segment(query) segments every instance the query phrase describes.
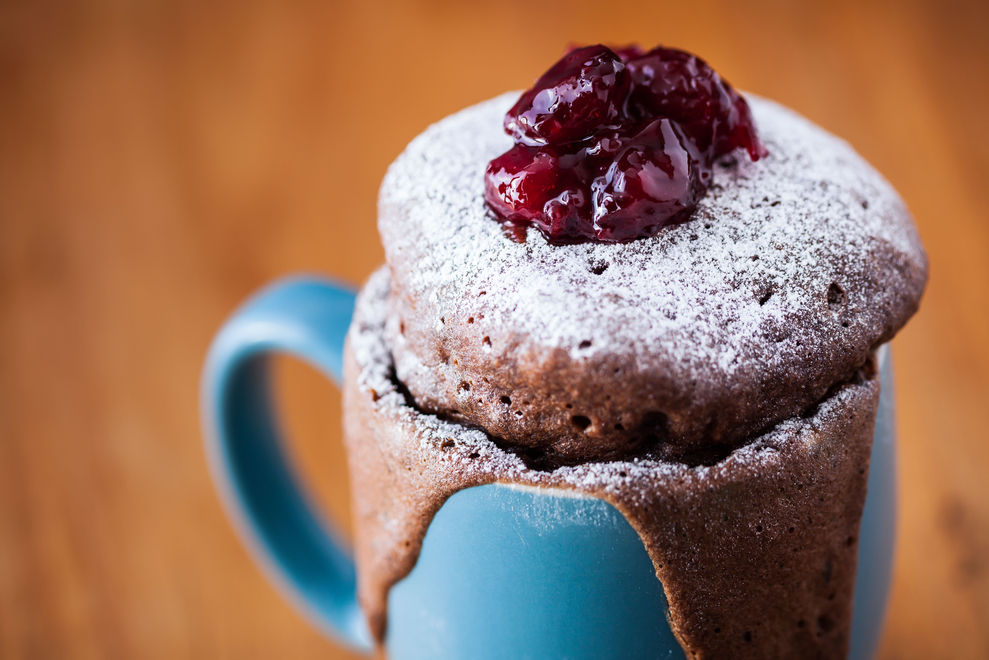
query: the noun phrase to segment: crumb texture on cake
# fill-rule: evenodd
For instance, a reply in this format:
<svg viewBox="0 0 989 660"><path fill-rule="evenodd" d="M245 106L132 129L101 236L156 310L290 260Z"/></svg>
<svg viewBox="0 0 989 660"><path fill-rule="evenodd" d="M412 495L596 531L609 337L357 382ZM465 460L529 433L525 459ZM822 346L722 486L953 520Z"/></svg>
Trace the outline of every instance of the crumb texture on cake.
<svg viewBox="0 0 989 660"><path fill-rule="evenodd" d="M538 471L483 430L445 420L417 409L397 380L385 335L389 281L386 269L376 272L359 297L345 352L344 420L352 480L359 597L377 641L385 637L388 590L413 568L429 523L448 497L463 488L496 482L567 489L607 500L625 516L644 542L669 602L669 624L689 657L734 658L798 657L843 658L847 652L859 523L863 507L879 384L870 375L836 389L807 416L788 419L711 465L694 466L670 461L637 459L597 462Z"/></svg>
<svg viewBox="0 0 989 660"><path fill-rule="evenodd" d="M662 230L658 235L623 244L551 245L531 228L524 243L510 241L485 207L482 195L484 164L512 144L501 128L503 115L517 95L512 92L445 118L414 140L390 168L379 194L379 226L392 278L387 333L397 375L421 408L481 428L549 463L571 463L647 452L700 463L803 411L860 368L875 347L889 340L915 311L926 281L927 261L908 211L890 185L845 143L789 110L759 97L748 97L761 137L771 155L753 164L743 157L722 159L715 169L714 184L689 222Z"/></svg>

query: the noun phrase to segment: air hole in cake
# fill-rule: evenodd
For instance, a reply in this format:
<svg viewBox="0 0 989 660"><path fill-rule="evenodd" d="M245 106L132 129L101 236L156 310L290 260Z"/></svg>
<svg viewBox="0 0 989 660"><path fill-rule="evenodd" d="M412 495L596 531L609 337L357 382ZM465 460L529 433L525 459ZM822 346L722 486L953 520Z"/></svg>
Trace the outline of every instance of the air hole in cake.
<svg viewBox="0 0 989 660"><path fill-rule="evenodd" d="M847 297L843 288L835 282L832 282L827 291L827 297L828 305L833 308L844 306L847 301Z"/></svg>
<svg viewBox="0 0 989 660"><path fill-rule="evenodd" d="M502 403L506 405L511 405L511 399L508 395L504 395L500 397L501 404Z"/></svg>
<svg viewBox="0 0 989 660"><path fill-rule="evenodd" d="M830 616L825 614L818 617L817 626L818 624L818 634L822 635L831 632L835 626L835 622Z"/></svg>
<svg viewBox="0 0 989 660"><path fill-rule="evenodd" d="M848 328L849 326L850 325L848 321L843 321L840 325L844 328Z"/></svg>
<svg viewBox="0 0 989 660"><path fill-rule="evenodd" d="M752 255L750 258L751 261L758 261L760 257L758 256L760 255Z"/></svg>
<svg viewBox="0 0 989 660"><path fill-rule="evenodd" d="M585 431L591 424L591 420L587 417L583 415L575 415L570 418L572 423L579 431Z"/></svg>
<svg viewBox="0 0 989 660"><path fill-rule="evenodd" d="M760 306L765 305L772 296L773 296L774 292L771 288L768 288L759 296L758 301Z"/></svg>
<svg viewBox="0 0 989 660"><path fill-rule="evenodd" d="M453 440L451 439L445 439L441 444L441 449L449 449L453 448L455 444Z"/></svg>
<svg viewBox="0 0 989 660"><path fill-rule="evenodd" d="M482 340L482 345L488 348L492 347L491 346L491 341L489 336L485 336Z"/></svg>
<svg viewBox="0 0 989 660"><path fill-rule="evenodd" d="M657 435L667 435L669 421L667 415L660 411L648 411L643 415L641 424L642 430L650 434Z"/></svg>
<svg viewBox="0 0 989 660"><path fill-rule="evenodd" d="M574 406L570 403L566 403L565 406L566 409L572 409L573 407Z"/></svg>
<svg viewBox="0 0 989 660"><path fill-rule="evenodd" d="M869 202L867 200L863 200L861 203L861 205L864 210L868 210L869 206Z"/></svg>
<svg viewBox="0 0 989 660"><path fill-rule="evenodd" d="M461 381L459 385L459 390L463 392L468 392L471 390L471 386L469 382L465 381Z"/></svg>
<svg viewBox="0 0 989 660"><path fill-rule="evenodd" d="M593 343L589 340L584 340L579 343L578 348L581 349L587 349L591 347Z"/></svg>
<svg viewBox="0 0 989 660"><path fill-rule="evenodd" d="M640 443L645 451L652 451L661 450L667 442L669 438L669 420L666 414L660 411L648 411L643 416L634 434L641 438Z"/></svg>
<svg viewBox="0 0 989 660"><path fill-rule="evenodd" d="M745 631L743 637L746 643L747 642L751 642L753 637L753 635L751 631Z"/></svg>
<svg viewBox="0 0 989 660"><path fill-rule="evenodd" d="M797 628L804 628L806 624L805 620L802 619L797 621Z"/></svg>
<svg viewBox="0 0 989 660"><path fill-rule="evenodd" d="M445 317L440 317L440 323L441 325L445 325Z"/></svg>
<svg viewBox="0 0 989 660"><path fill-rule="evenodd" d="M592 262L589 267L590 272L596 275L600 275L604 273L609 267L609 263L601 261L597 262Z"/></svg>
<svg viewBox="0 0 989 660"><path fill-rule="evenodd" d="M622 423L618 423L614 425L614 430L617 431L621 432L625 430L625 428Z"/></svg>
<svg viewBox="0 0 989 660"><path fill-rule="evenodd" d="M690 241L695 241L699 238L697 234L691 234L689 238Z"/></svg>
<svg viewBox="0 0 989 660"><path fill-rule="evenodd" d="M544 472L552 471L557 465L547 454L543 449L531 447L515 447L510 449L529 469Z"/></svg>

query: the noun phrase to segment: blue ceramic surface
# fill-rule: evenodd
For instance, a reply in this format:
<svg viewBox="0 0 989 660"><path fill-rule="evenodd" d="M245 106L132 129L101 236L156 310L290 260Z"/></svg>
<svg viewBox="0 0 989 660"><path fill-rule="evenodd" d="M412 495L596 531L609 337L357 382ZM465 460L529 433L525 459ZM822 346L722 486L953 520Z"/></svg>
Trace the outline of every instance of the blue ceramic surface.
<svg viewBox="0 0 989 660"><path fill-rule="evenodd" d="M606 502L561 491L494 484L462 490L448 500L432 521L416 566L390 593L387 649L392 660L454 658L488 659L517 658L683 658L683 654L665 621L667 603L642 543L623 516ZM257 561L288 598L317 625L351 648L370 651L371 641L355 597L355 571L350 555L337 533L322 524L283 456L267 390L266 357L274 352L292 355L316 367L337 383L341 381L343 341L351 318L354 296L348 289L315 277L284 280L262 291L234 314L215 339L204 370L202 400L207 449L214 478L229 513ZM890 579L895 513L895 456L892 397L888 348L880 352L883 390L875 436L868 497L862 523L850 658L871 658L878 641Z"/></svg>

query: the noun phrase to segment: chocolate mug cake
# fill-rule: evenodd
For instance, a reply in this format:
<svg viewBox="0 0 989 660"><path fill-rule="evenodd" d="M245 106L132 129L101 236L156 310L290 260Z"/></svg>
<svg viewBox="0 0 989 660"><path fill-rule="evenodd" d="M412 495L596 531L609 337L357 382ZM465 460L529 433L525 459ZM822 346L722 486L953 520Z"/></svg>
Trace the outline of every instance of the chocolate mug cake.
<svg viewBox="0 0 989 660"><path fill-rule="evenodd" d="M565 489L603 499L623 514L641 538L669 602L669 625L689 657L840 657L847 653L856 553L879 390L874 355L916 311L927 279L926 257L908 212L891 186L845 143L784 107L756 97L743 98L697 57L674 49L616 50L595 46L571 51L529 91L499 96L444 119L414 140L387 172L379 198L379 226L387 261L360 293L345 353L345 430L353 486L359 595L375 639L385 638L388 593L413 567L431 519L451 495L472 486L496 482Z"/></svg>
<svg viewBox="0 0 989 660"><path fill-rule="evenodd" d="M415 138L390 168L381 187L378 222L387 260L359 293L320 278L288 278L262 290L231 316L214 340L202 378L207 455L227 510L261 566L313 622L356 650L387 652L391 658L573 658L868 657L876 645L889 579L896 494L888 342L916 310L927 279L926 257L906 207L887 182L842 141L774 102L741 95L702 60L682 50L592 47L572 49L527 91L500 96L454 114ZM357 560L309 502L285 454L271 400L266 363L273 352L299 357L342 385Z"/></svg>

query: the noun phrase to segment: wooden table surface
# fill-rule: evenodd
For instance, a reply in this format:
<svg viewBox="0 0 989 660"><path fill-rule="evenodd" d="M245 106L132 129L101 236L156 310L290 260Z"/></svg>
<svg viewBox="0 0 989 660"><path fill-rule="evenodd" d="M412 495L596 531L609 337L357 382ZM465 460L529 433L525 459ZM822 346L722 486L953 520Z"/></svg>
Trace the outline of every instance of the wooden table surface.
<svg viewBox="0 0 989 660"><path fill-rule="evenodd" d="M572 41L679 45L701 53L737 86L780 100L848 139L895 184L915 214L932 261L932 278L920 313L895 341L901 439L901 507L894 587L881 654L882 658L989 658L989 331L989 128L988 13L984 3L733 2L625 3L503 1L492 7L442 0L407 3L287 3L91 2L84 8L42 3L0 5L0 658L347 658L288 607L252 565L221 511L203 461L197 403L198 372L211 335L235 305L264 282L293 271L332 273L357 284L383 259L375 228L375 191L387 164L419 130L446 114L510 88L525 86ZM345 525L348 518L336 391L298 363L279 363L278 376L294 449L327 512Z"/></svg>

